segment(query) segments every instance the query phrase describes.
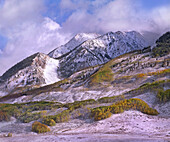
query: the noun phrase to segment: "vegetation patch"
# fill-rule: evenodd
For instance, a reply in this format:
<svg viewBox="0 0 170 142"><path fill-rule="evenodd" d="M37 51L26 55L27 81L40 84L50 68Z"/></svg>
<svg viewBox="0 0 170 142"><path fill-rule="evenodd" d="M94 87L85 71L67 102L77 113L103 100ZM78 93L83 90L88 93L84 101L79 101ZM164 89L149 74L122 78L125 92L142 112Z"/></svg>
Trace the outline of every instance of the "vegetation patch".
<svg viewBox="0 0 170 142"><path fill-rule="evenodd" d="M35 121L32 125L32 130L33 132L42 133L49 132L50 130L50 128L48 126L41 123L37 121Z"/></svg>
<svg viewBox="0 0 170 142"><path fill-rule="evenodd" d="M49 126L55 126L56 124L54 120L52 119L46 118L44 119L43 119L42 123L43 123Z"/></svg>
<svg viewBox="0 0 170 142"><path fill-rule="evenodd" d="M9 116L6 112L0 111L0 122L3 121L9 121L10 119L10 114Z"/></svg>
<svg viewBox="0 0 170 142"><path fill-rule="evenodd" d="M37 120L42 117L43 114L41 112L31 113L34 111L44 110L48 110L60 108L62 107L62 104L53 102L46 102L43 101L39 102L33 102L18 104L0 104L0 108L1 112L2 112L0 116L2 116L2 117L7 119L4 120L8 120L7 118L10 118L12 116L16 118L20 121L26 123L30 122L34 120Z"/></svg>
<svg viewBox="0 0 170 142"><path fill-rule="evenodd" d="M165 44L160 44L159 47L157 47L153 48L152 52L152 56L155 57L161 57L169 54L170 52L170 44L169 42L169 47L164 45L167 45Z"/></svg>
<svg viewBox="0 0 170 142"><path fill-rule="evenodd" d="M156 75L154 76L158 75L156 76L162 76L170 73L170 69L168 68L169 69L165 69L154 72L144 73L136 74L136 75L122 76L116 79L117 80L121 80L119 79L125 80L130 79L135 77L138 78L143 78L147 76L151 76Z"/></svg>
<svg viewBox="0 0 170 142"><path fill-rule="evenodd" d="M43 119L52 119L57 123L60 123L69 121L71 117L70 112L70 110L65 110L60 113L56 115L53 115L47 116ZM43 121L44 121L45 120L43 120Z"/></svg>
<svg viewBox="0 0 170 142"><path fill-rule="evenodd" d="M115 114L124 112L126 110L137 110L143 113L150 115L158 115L158 113L156 109L153 109L149 107L147 103L142 100L134 98L130 99L126 100L128 99L126 99L113 104L114 105L108 106L103 106L96 108L92 109L91 111L91 115L94 119L95 121L100 120L107 118L111 116L111 114Z"/></svg>
<svg viewBox="0 0 170 142"><path fill-rule="evenodd" d="M170 69L165 69L163 70L162 70L154 72L150 72L147 74L151 76L152 75L161 75L170 73Z"/></svg>
<svg viewBox="0 0 170 142"><path fill-rule="evenodd" d="M138 74L135 76L138 78L142 78L146 76L146 74L142 73Z"/></svg>
<svg viewBox="0 0 170 142"><path fill-rule="evenodd" d="M165 91L163 90L159 90L157 96L159 98L160 102L166 102L170 101L170 89L169 89Z"/></svg>
<svg viewBox="0 0 170 142"><path fill-rule="evenodd" d="M90 86L93 85L101 84L101 83L105 82L109 82L113 81L113 75L114 75L111 68L113 65L114 63L115 65L115 59L110 61L104 65L95 73L91 76L90 82Z"/></svg>
<svg viewBox="0 0 170 142"><path fill-rule="evenodd" d="M12 137L12 133L8 133L7 137Z"/></svg>
<svg viewBox="0 0 170 142"><path fill-rule="evenodd" d="M94 99L88 99L90 100L76 101L72 103L68 103L62 106L66 107L71 111L72 111L83 106L97 103Z"/></svg>
<svg viewBox="0 0 170 142"><path fill-rule="evenodd" d="M19 119L21 122L28 123L32 121L37 120L42 117L41 112L37 113L25 112L21 117L20 115Z"/></svg>
<svg viewBox="0 0 170 142"><path fill-rule="evenodd" d="M169 84L170 82L170 80L158 80L160 81L156 81L151 83L146 83L137 88L130 91L124 94L124 95L129 94L133 94L134 95L143 93L149 91L156 91L157 93L157 89L162 89L164 85L165 84Z"/></svg>
<svg viewBox="0 0 170 142"><path fill-rule="evenodd" d="M105 97L98 99L97 102L102 103L111 103L117 101L119 101L125 99L124 95L119 95L119 96Z"/></svg>

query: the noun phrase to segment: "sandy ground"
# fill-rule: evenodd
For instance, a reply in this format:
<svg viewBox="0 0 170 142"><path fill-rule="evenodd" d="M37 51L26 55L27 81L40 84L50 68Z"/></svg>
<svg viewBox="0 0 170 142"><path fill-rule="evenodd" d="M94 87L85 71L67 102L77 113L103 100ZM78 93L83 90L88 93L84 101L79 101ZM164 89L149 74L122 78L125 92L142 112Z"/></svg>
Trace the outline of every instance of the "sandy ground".
<svg viewBox="0 0 170 142"><path fill-rule="evenodd" d="M0 122L0 142L47 142L45 141L52 142L68 142L66 141L75 142L87 142L85 141L92 142L131 142L166 142L170 141L170 118L158 116L150 116L137 111L127 111L121 114L113 114L110 118L96 122L93 122L89 120L83 120L77 119L71 120L66 123L59 123L55 126L51 127L50 126L51 132L44 134L38 134L31 132L31 126L32 122L28 123L19 123L14 119L9 122ZM8 135L8 132L11 132L13 135L13 138L3 137L4 134Z"/></svg>
<svg viewBox="0 0 170 142"><path fill-rule="evenodd" d="M28 136L30 135L25 136L21 136L8 138L0 138L0 142L168 142L170 139L158 138L153 138L135 135L123 135L107 134L103 134L97 133L99 134L79 134L73 135L75 134L65 135L40 135L34 136L36 135Z"/></svg>

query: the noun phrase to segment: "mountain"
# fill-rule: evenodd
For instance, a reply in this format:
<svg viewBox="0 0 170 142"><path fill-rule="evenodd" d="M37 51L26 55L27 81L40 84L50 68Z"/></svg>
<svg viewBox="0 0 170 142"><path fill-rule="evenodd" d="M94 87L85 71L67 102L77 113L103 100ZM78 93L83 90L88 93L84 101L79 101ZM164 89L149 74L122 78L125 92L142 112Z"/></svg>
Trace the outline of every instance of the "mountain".
<svg viewBox="0 0 170 142"><path fill-rule="evenodd" d="M98 135L102 137L115 134L117 139L119 133L121 137L125 135L130 136L134 139L134 135L140 138L134 141L141 141L141 134L146 141L169 141L170 115L170 41L170 32L166 33L156 40L154 46L145 47L147 44L141 35L136 32L118 32L114 33L110 32L96 38L87 40L77 46L72 46L69 51L56 58L52 58L47 55L41 53L37 53L23 60L11 68L0 77L0 89L1 93L0 102L0 133L6 134L7 136L12 134L12 139L21 139L25 138L25 134L36 139L46 141L49 137L49 141L56 141L56 137L51 136L60 136L64 133L64 138L60 137L59 141L65 141L67 136L71 136L75 142L75 137L81 141L87 140L83 134L91 140ZM42 135L34 135L35 131L37 133L46 133Z"/></svg>
<svg viewBox="0 0 170 142"><path fill-rule="evenodd" d="M69 52L75 48L77 46L84 42L84 41L96 38L101 35L94 33L81 33L76 35L69 41L69 42L64 45L62 45L58 47L49 53L48 55L53 58L58 58L63 55Z"/></svg>
<svg viewBox="0 0 170 142"><path fill-rule="evenodd" d="M15 92L23 90L25 86L25 89L31 89L35 87L39 87L44 84L50 84L60 80L58 77L56 70L56 69L58 65L58 61L53 59L46 55L42 53L37 53L27 58L15 65L6 72L0 77L0 87L1 91L9 93L12 91Z"/></svg>
<svg viewBox="0 0 170 142"><path fill-rule="evenodd" d="M128 94L127 96L131 95L131 90L137 89L142 85L146 83L152 83L156 81L165 80L169 79L169 40L161 40L163 36L167 37L169 34L167 33L159 38L156 43L154 47L142 47L145 43L141 38L137 38L135 43L131 38L135 40L136 32L125 33L118 32L116 33L109 33L94 39L83 42L80 46L76 47L71 53L65 54L59 59L55 59L51 58L46 55L42 54L45 63L47 59L53 61L51 65L46 66L47 71L49 71L48 75L51 75L51 78L49 76L45 78L44 67L40 66L42 68L41 77L43 81L40 83L35 84L39 86L32 85L34 89L25 90L28 88L19 88L18 91L23 93L18 93L14 90L2 99L12 98L25 97L19 101L25 102L29 101L30 96L34 101L45 100L53 100L61 102L69 102L78 101L86 99L97 99L106 96L111 96L124 94ZM87 66L76 68L79 64L88 63L89 56L94 59ZM108 53L110 58L107 57L101 58L101 53ZM62 69L68 77L61 78L61 74ZM53 78L52 84L45 86L49 78L49 80ZM163 82L165 88L169 86L169 82ZM129 42L125 44L125 39L129 38L129 35L131 35ZM117 57L115 58L111 56L111 52L115 53ZM112 41L109 47L113 47L110 49L107 48L111 39ZM110 37L117 38L116 42ZM132 95L140 95L140 90L139 93L135 93ZM50 67L53 67L53 72L50 71ZM127 49L123 51L122 47L126 47ZM72 73L67 74L66 69ZM0 78L3 79L4 77L9 71ZM162 54L162 51L166 51L166 54ZM97 49L95 44L98 44L98 51ZM129 46L130 42L134 46ZM95 52L94 57L91 52ZM65 64L65 66L61 66L61 63ZM95 59L99 62L94 63ZM54 83L56 79L59 82ZM136 45L137 42L142 44ZM122 55L121 51L126 54ZM102 44L98 42L102 40ZM115 46L120 44L123 46ZM115 48L117 50L110 50ZM83 60L77 60L81 58ZM54 61L57 64L53 64ZM41 84L44 84L41 88ZM80 53L82 57L79 56ZM140 37L140 34L137 34ZM92 45L94 45L92 49ZM109 50L110 52L106 52ZM25 59L26 61L29 59Z"/></svg>
<svg viewBox="0 0 170 142"><path fill-rule="evenodd" d="M143 48L148 46L142 35L137 32L134 31L130 32L122 32L118 31L120 32L114 32L116 33L110 32L108 33L98 37L97 38L85 41L81 44L78 46L70 46L73 50L65 54L58 58L60 60L59 65L58 73L61 78L65 78L70 76L73 73L88 67L97 65L105 63L114 58L125 53L136 50L143 49Z"/></svg>
<svg viewBox="0 0 170 142"><path fill-rule="evenodd" d="M135 31L129 32L119 32L121 31L113 33L113 31L103 35L102 36L94 33L88 33L90 34L84 33L78 34L69 41L69 42L62 46L60 46L52 51L47 55L40 53L35 54L25 59L11 68L0 77L1 82L0 83L1 92L12 93L19 91L28 90L33 89L31 88L39 87L46 84L47 85L69 77L76 72L92 66L101 65L118 56L131 51L142 49L147 46L147 44L142 35Z"/></svg>

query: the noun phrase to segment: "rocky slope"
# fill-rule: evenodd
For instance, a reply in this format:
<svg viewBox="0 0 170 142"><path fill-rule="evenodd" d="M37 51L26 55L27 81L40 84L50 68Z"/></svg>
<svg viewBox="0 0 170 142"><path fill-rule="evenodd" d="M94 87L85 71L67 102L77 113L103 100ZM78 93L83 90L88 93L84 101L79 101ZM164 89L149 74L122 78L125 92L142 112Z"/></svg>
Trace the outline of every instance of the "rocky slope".
<svg viewBox="0 0 170 142"><path fill-rule="evenodd" d="M61 57L59 64L60 64L59 71L58 70L59 74L62 78L68 77L73 74L73 73L88 67L97 65L105 63L114 58L125 53L127 53L131 51L142 49L147 46L147 44L143 37L138 33L133 31L131 32L114 32L116 33L110 32L108 33L91 40L88 40L76 47L70 52L69 52Z"/></svg>
<svg viewBox="0 0 170 142"><path fill-rule="evenodd" d="M24 91L26 88L26 90L41 86L44 84L50 84L60 80L58 77L57 72L56 70L58 65L58 61L53 59L46 55L41 53L37 53L25 59L17 64L11 68L0 77L0 88L1 92L11 93Z"/></svg>
<svg viewBox="0 0 170 142"><path fill-rule="evenodd" d="M118 56L131 51L142 49L147 46L147 44L143 37L138 32L133 31L131 32L115 32L117 33L110 32L106 34L101 36L97 34L92 33L86 34L84 33L78 34L74 37L66 44L57 48L48 54L50 56L40 53L36 54L29 57L20 62L3 74L0 78L1 82L0 81L1 95L2 96L8 93L12 93L20 91L20 92L43 85L47 85L69 77L74 73L83 69L97 65L101 65ZM94 73L95 71L94 69L90 74Z"/></svg>
<svg viewBox="0 0 170 142"><path fill-rule="evenodd" d="M10 98L18 98L10 101L15 101L21 102L47 100L51 101L51 100L59 102L70 102L83 100L88 99L98 99L102 97L109 96L114 96L123 94L127 94L139 95L145 93L152 90L146 90L146 92L136 93L138 92L132 93L128 93L128 92L141 86L146 83L152 83L156 81L164 80L168 80L170 78L169 71L169 47L167 47L168 42L167 42L165 47L163 46L160 47L157 43L156 47L151 50L151 47L145 48L141 50L133 51L117 57L111 60L105 64L93 66L82 70L72 74L70 77L50 85L27 91L25 91L21 94L22 93L12 93L1 99L0 100L6 100ZM169 81L163 83L164 89L168 89ZM164 51L167 53L162 55L162 51ZM163 48L165 50L158 50L159 48ZM58 66L58 71L60 68ZM156 98L154 94L156 103Z"/></svg>
<svg viewBox="0 0 170 142"><path fill-rule="evenodd" d="M121 141L169 141L170 131L169 127L170 121L170 63L170 32L166 33L158 39L153 47L148 47L144 48L143 43L136 39L140 44L136 45L135 37L131 32L128 45L124 39L128 38L128 33L109 33L91 40L86 41L72 50L56 59L51 58L47 55L38 53L24 60L6 72L1 78L1 82L6 83L10 79L18 80L22 76L12 78L20 72L24 73L26 77L24 82L27 80L28 72L26 74L25 70L30 71L30 68L36 71L33 77L44 80L37 83L34 79L32 83L40 86L33 85L32 89L29 84L25 85L18 83L24 86L20 88L16 91L14 90L8 94L0 98L0 140L5 141L11 140L28 141L28 137L33 138L38 141L57 141L72 141L99 140L98 136L94 138L94 134L100 135L101 141L113 141L113 134ZM45 134L36 136L31 127L35 120L47 125L52 130ZM93 58L94 62L82 68L78 65L82 64L87 57ZM14 138L5 138L2 134L6 135L10 132L13 133ZM62 67L64 71L61 73L61 64L66 65ZM66 67L70 67L70 75ZM53 127L50 122L57 123ZM122 140L120 137L126 137L127 139ZM26 85L30 87L30 89L25 89ZM104 138L109 135L107 140ZM112 41L110 45L108 41ZM122 46L125 48L123 52ZM65 77L61 77L65 73ZM2 122L5 120L10 122ZM129 44L134 45L129 47ZM118 51L122 51L124 54ZM80 54L82 56L76 56ZM60 79L60 81L54 81ZM43 84L50 83L47 85ZM82 60L77 60L82 58Z"/></svg>
<svg viewBox="0 0 170 142"><path fill-rule="evenodd" d="M62 45L58 47L49 53L48 55L53 58L58 58L63 55L69 52L74 49L74 48L78 46L85 41L88 40L96 38L101 35L94 33L81 33L76 35L69 41L69 42L64 45Z"/></svg>

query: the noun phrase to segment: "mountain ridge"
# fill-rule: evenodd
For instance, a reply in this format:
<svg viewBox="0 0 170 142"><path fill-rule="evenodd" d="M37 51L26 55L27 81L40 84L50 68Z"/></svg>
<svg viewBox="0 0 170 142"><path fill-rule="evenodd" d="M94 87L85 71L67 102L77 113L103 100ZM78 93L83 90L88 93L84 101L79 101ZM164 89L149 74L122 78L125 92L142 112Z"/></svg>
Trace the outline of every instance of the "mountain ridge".
<svg viewBox="0 0 170 142"><path fill-rule="evenodd" d="M121 32L119 31L114 33L113 32L109 32L103 35L99 35L94 33L82 33L78 34L72 38L69 42L62 46L60 46L52 51L48 55L41 53L37 53L27 58L15 65L6 72L0 77L1 82L0 86L1 90L7 90L9 94L12 90L16 90L15 88L27 86L40 86L53 83L69 77L74 73L83 69L97 65L103 64L115 57L125 53L131 51L144 48L146 46L146 42L140 34L134 31L130 32ZM16 77L19 71L23 74L18 76L21 77ZM115 48L119 48L121 51L117 50L111 51ZM25 71L23 70L28 67L28 70ZM127 47L126 51L123 49ZM59 52L63 50L65 52ZM32 61L35 60L36 57L36 62ZM35 72L32 70L38 70ZM67 50L64 49L67 48ZM30 70L29 68L30 65Z"/></svg>
<svg viewBox="0 0 170 142"><path fill-rule="evenodd" d="M58 73L61 68L60 64L61 60L51 58L45 54L39 53L30 58L32 65L25 68L19 71L23 74L25 70L30 71L33 69L41 71L39 74L34 74L42 77L45 83L41 85L35 85L17 86L13 89L5 94L1 94L0 101L0 115L3 117L0 117L0 126L0 132L11 132L15 135L28 133L30 137L35 130L30 128L33 127L35 123L45 126L49 132L45 136L60 134L76 134L85 133L87 134L95 132L102 134L109 133L124 134L128 135L132 134L149 135L149 141L152 135L155 141L155 136L166 138L169 136L170 106L170 50L169 33L166 33L158 39L154 46L137 48L134 46L132 51L127 52L112 59L105 57L109 61L93 66L88 66L77 71L73 71L69 77L60 78ZM89 42L85 41L82 45L75 48L78 54L85 51L92 56L94 54L95 59L99 52L94 52L96 47L84 46ZM107 45L109 45L107 38L112 38L113 33L109 33L110 35L105 36ZM73 50L70 54L66 54L64 58L68 57L72 53L76 54ZM40 127L37 132L45 132ZM107 49L106 45L98 48ZM74 60L78 61L79 58L73 56ZM88 53L88 49L94 53ZM9 80L14 83L14 81L10 78ZM11 121L5 123L1 121ZM72 58L68 58L67 62ZM26 78L29 74L25 74ZM33 79L34 75L29 79ZM149 127L151 123L153 127ZM120 36L125 33L120 33ZM72 65L74 62L70 62ZM11 85L7 83L6 85Z"/></svg>

